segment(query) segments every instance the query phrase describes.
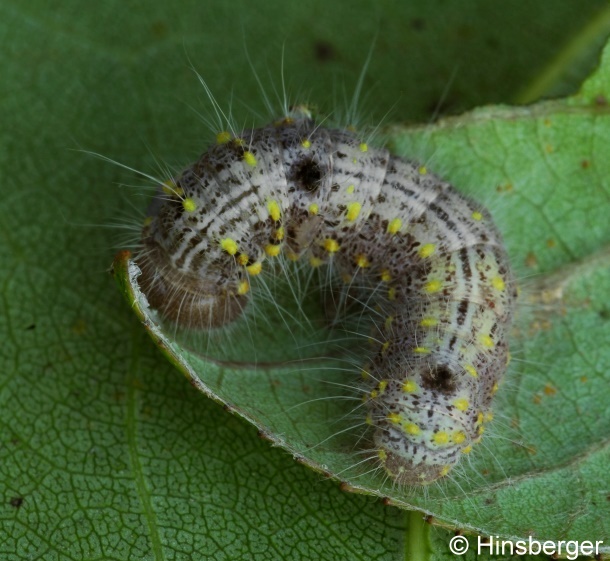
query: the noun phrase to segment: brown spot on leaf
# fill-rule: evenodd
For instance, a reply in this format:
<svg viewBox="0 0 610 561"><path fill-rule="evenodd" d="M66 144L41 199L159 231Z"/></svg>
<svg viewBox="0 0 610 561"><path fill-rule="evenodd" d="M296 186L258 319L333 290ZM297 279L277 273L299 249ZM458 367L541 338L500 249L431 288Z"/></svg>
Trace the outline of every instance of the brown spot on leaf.
<svg viewBox="0 0 610 561"><path fill-rule="evenodd" d="M526 256L525 263L526 266L530 268L534 268L538 266L538 262L536 257L534 253L533 252L529 252Z"/></svg>
<svg viewBox="0 0 610 561"><path fill-rule="evenodd" d="M24 499L23 497L14 497L10 499L9 503L12 507L16 508L20 508L22 506Z"/></svg>
<svg viewBox="0 0 610 561"><path fill-rule="evenodd" d="M422 31L424 30L426 26L426 22L424 18L417 17L410 19L410 25L413 30L418 31Z"/></svg>
<svg viewBox="0 0 610 561"><path fill-rule="evenodd" d="M167 34L168 28L165 22L161 21L156 21L151 24L150 30L152 34L156 39L160 39L164 38Z"/></svg>
<svg viewBox="0 0 610 561"><path fill-rule="evenodd" d="M314 43L314 51L316 59L321 62L325 62L336 59L337 55L336 49L334 47L330 42L323 40L319 40Z"/></svg>
<svg viewBox="0 0 610 561"><path fill-rule="evenodd" d="M546 384L543 391L544 391L545 395L549 396L553 396L556 395L557 391L557 389L550 384Z"/></svg>

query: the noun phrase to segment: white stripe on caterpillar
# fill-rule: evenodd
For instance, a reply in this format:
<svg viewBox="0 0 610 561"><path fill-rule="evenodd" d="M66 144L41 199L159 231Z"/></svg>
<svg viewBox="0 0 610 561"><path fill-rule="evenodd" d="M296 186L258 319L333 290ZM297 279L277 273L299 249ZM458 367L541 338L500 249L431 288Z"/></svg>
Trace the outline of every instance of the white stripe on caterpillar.
<svg viewBox="0 0 610 561"><path fill-rule="evenodd" d="M306 259L313 268L330 263L348 283L358 278L357 291L373 293L383 321L376 331L385 337L376 355L365 368L370 386L365 397L376 452L387 473L400 484L423 485L445 476L480 438L486 422L491 419L491 401L508 362L507 336L515 305L516 289L502 241L487 211L417 164L397 158L382 148L372 148L348 130L323 128L315 124L306 108L300 107L285 118L263 128L246 131L239 137L220 132L216 143L178 177L162 186L152 204L142 237L144 248L137 258L142 273L139 282L150 303L165 318L190 329L208 329L230 323L240 317L249 298L250 278L264 272L266 261L283 253L292 260Z"/></svg>

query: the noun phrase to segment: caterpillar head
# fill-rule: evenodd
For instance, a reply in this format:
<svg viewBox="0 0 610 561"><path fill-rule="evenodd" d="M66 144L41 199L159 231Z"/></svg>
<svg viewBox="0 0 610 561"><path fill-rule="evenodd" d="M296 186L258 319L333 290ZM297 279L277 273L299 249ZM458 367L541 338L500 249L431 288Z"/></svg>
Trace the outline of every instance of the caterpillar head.
<svg viewBox="0 0 610 561"><path fill-rule="evenodd" d="M482 432L483 415L476 409L477 397L472 393L475 386L467 381L459 383L447 366L431 366L423 362L409 368L405 376L399 379L382 380L369 395L372 423L376 428L373 438L381 463L388 474L400 484L409 485L425 485L445 476L459 461L462 455L470 452L472 445L478 441Z"/></svg>

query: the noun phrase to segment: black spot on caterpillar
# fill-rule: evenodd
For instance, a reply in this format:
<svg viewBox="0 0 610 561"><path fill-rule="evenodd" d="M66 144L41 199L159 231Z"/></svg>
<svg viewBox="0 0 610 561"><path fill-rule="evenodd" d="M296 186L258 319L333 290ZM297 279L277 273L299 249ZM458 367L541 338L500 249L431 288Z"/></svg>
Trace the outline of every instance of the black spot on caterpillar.
<svg viewBox="0 0 610 561"><path fill-rule="evenodd" d="M375 309L376 332L383 337L375 354L363 368L366 385L367 424L371 426L377 456L388 474L401 485L423 485L446 475L483 435L485 423L491 419L491 402L508 363L507 336L515 306L516 288L502 240L487 211L421 166L392 155L385 149L371 147L350 130L318 127L305 107L298 107L286 117L263 128L244 131L239 137L223 131L217 135L216 143L191 166L159 188L142 233L142 248L136 259L142 272L139 282L150 303L166 319L184 328L209 330L238 320L248 304L252 278L270 269L265 262L284 254L290 261L307 261L311 267L330 266Z"/></svg>

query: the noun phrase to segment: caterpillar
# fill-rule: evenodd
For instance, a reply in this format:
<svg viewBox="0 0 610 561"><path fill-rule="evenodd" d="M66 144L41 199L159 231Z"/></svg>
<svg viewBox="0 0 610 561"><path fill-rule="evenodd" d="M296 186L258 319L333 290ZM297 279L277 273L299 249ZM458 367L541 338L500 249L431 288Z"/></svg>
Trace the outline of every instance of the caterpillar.
<svg viewBox="0 0 610 561"><path fill-rule="evenodd" d="M215 143L196 162L159 187L148 211L136 260L141 270L140 286L152 307L173 324L192 330L211 330L238 320L247 308L253 278L274 268L268 265L280 255L313 268L332 267L358 300L360 294L374 309L379 348L362 369L365 380L366 424L370 426L375 455L385 472L400 485L425 485L444 477L481 439L486 423L492 419L491 403L509 361L507 338L515 306L516 287L502 239L487 210L417 163L401 159L384 148L373 147L349 128L325 128L316 123L307 107L299 106L269 125L236 133L218 132Z"/></svg>

